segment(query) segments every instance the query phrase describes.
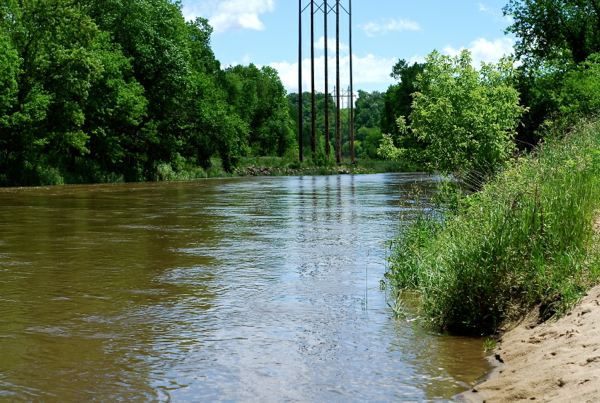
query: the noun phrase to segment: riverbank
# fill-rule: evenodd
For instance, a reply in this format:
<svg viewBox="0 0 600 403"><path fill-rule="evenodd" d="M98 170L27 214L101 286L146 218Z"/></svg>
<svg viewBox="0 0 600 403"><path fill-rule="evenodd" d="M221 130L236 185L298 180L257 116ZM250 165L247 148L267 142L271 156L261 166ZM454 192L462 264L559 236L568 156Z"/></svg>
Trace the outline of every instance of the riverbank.
<svg viewBox="0 0 600 403"><path fill-rule="evenodd" d="M52 167L39 167L22 176L21 180L17 182L3 182L0 176L0 186L4 187L37 186L45 186L71 184L86 184L140 182L182 181L211 178L221 178L255 176L293 176L318 175L363 174L413 172L422 171L421 167L412 163L395 161L370 160L358 160L353 163L349 160L343 160L342 164L337 164L332 160L322 158L316 161L308 158L303 162L299 162L296 156L287 157L245 157L240 160L235 169L228 171L224 168L220 159L216 158L211 159L210 167L201 167L191 163L186 163L176 167L169 163L161 163L143 172L133 171L126 174L120 174L102 171L99 166L83 157L77 158L73 167L69 168L64 166Z"/></svg>
<svg viewBox="0 0 600 403"><path fill-rule="evenodd" d="M398 289L414 289L422 296L424 317L437 329L474 334L493 334L505 324L514 321L534 306L542 306L544 320L567 313L586 291L598 284L600 279L600 239L594 228L600 197L600 122L585 122L562 137L551 137L533 152L517 159L477 192L469 195L455 188L454 182L445 182L438 195L437 208L409 199L404 212L418 216L414 225L403 227L395 242L391 256L388 277Z"/></svg>
<svg viewBox="0 0 600 403"><path fill-rule="evenodd" d="M296 160L291 161L283 158L273 157L260 157L256 158L248 158L241 161L240 166L234 173L237 176L287 176L320 175L361 174L389 173L394 172L409 172L422 171L421 167L405 162L374 160L358 160L353 164L348 159L339 165L332 162L325 163L308 160L302 163Z"/></svg>
<svg viewBox="0 0 600 403"><path fill-rule="evenodd" d="M587 292L578 305L566 315L557 320L551 320L540 324L540 310L536 309L532 311L519 322L517 326L503 334L499 345L491 358L498 367L487 380L459 397L469 403L506 403L526 400L540 402L597 402L600 398L600 285Z"/></svg>

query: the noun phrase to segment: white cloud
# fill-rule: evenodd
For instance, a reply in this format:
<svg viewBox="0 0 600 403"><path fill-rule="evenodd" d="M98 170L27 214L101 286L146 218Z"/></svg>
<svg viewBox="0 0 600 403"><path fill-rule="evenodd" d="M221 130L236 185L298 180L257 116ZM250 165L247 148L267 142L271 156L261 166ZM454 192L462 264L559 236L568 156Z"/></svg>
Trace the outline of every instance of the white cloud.
<svg viewBox="0 0 600 403"><path fill-rule="evenodd" d="M198 15L208 16L209 22L214 29L214 33L222 33L227 31L248 29L255 30L264 30L265 26L259 18L260 14L274 11L275 7L275 0L212 0L197 6L184 7L184 15L187 20L193 19Z"/></svg>
<svg viewBox="0 0 600 403"><path fill-rule="evenodd" d="M336 50L336 39L334 38L328 38L328 51L333 54L335 54ZM325 47L324 42L325 44L324 36L321 36L315 43L315 49L322 50L324 50ZM349 46L341 42L340 43L340 54L348 54L349 52Z"/></svg>
<svg viewBox="0 0 600 403"><path fill-rule="evenodd" d="M473 66L477 67L481 66L481 62L498 62L501 57L512 54L514 49L514 39L503 37L495 40L491 42L483 38L479 38L472 42L467 50L471 51L473 62ZM443 50L446 54L453 56L458 55L464 48L456 49L450 46L446 46Z"/></svg>
<svg viewBox="0 0 600 403"><path fill-rule="evenodd" d="M397 58L384 58L370 54L363 58L353 57L354 81L354 88L359 89L361 84L369 83L382 84L386 86L395 82L390 76L393 66L397 63ZM282 82L287 91L291 93L298 91L298 63L290 63L285 61L280 63L271 63L270 66L278 70ZM315 59L315 78L317 91L324 92L324 72L325 58L322 56ZM349 55L340 58L340 75L341 87L345 88L349 86ZM310 91L311 85L311 79L310 74L311 68L310 59L304 59L302 63L303 79L303 91ZM335 57L329 58L329 91L332 92L336 83L335 72Z"/></svg>
<svg viewBox="0 0 600 403"><path fill-rule="evenodd" d="M509 24L513 24L514 20L511 16L505 16L501 10L489 7L481 3L475 3L478 8L480 12L483 12L490 15L494 17L494 21L503 21Z"/></svg>
<svg viewBox="0 0 600 403"><path fill-rule="evenodd" d="M360 26L365 32L367 36L373 37L376 34L386 34L392 31L396 31L400 32L405 31L417 31L421 29L419 23L406 19L384 19L380 22L369 22L365 24Z"/></svg>
<svg viewBox="0 0 600 403"><path fill-rule="evenodd" d="M488 13L493 13L493 10L485 5L481 3L477 3L476 6L478 6L479 10L480 11Z"/></svg>
<svg viewBox="0 0 600 403"><path fill-rule="evenodd" d="M417 54L417 55L412 56L408 61L408 65L413 65L414 63L418 63L420 64L425 63L425 58Z"/></svg>

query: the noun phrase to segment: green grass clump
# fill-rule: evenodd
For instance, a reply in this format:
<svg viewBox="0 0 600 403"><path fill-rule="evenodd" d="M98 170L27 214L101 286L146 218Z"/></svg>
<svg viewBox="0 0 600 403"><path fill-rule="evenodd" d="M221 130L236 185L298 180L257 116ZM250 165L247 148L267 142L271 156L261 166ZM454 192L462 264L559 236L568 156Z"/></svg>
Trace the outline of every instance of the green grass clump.
<svg viewBox="0 0 600 403"><path fill-rule="evenodd" d="M547 317L565 310L579 299L586 290L597 282L600 276L600 258L594 226L600 205L600 123L584 124L565 138L549 140L531 154L518 160L475 193L453 199L452 206L442 218L426 209L421 211L411 225L404 228L394 243L389 276L398 288L418 290L422 296L424 313L437 326L445 330L464 331L495 331L504 321L526 308L540 303Z"/></svg>

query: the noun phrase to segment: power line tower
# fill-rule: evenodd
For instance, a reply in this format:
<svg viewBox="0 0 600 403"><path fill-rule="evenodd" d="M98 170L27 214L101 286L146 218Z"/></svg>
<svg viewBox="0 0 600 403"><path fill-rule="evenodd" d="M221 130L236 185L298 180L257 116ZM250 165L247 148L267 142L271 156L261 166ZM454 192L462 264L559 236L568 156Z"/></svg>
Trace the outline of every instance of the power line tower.
<svg viewBox="0 0 600 403"><path fill-rule="evenodd" d="M329 14L333 13L336 17L336 88L341 88L340 77L340 17L343 13L349 17L349 61L350 93L353 94L353 65L352 42L352 0L346 0L348 9L342 4L342 0L324 0L319 4L312 0L306 4L306 0L299 0L299 53L298 64L299 140L299 159L303 162L303 94L302 25L302 16L304 12L310 11L311 64L311 146L313 158L316 152L316 99L315 76L315 13L324 13L324 59L325 81L325 133L326 155L330 156L329 127L329 69L328 46L328 26ZM339 165L342 161L341 152L341 112L340 91L336 91L336 159ZM354 103L350 102L350 153L351 161L355 162L354 147Z"/></svg>

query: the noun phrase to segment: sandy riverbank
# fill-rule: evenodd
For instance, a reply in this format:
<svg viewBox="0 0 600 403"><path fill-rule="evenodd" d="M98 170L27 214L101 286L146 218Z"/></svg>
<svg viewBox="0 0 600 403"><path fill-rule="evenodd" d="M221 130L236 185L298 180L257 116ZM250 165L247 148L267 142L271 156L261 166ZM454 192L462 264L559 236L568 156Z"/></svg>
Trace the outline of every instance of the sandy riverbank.
<svg viewBox="0 0 600 403"><path fill-rule="evenodd" d="M517 327L504 334L500 343L492 359L497 360L499 366L490 378L462 396L467 402L489 403L515 402L520 401L581 403L588 402L600 402L600 285L589 291L574 310L559 320L553 320L538 325L538 315L534 312L530 313Z"/></svg>

